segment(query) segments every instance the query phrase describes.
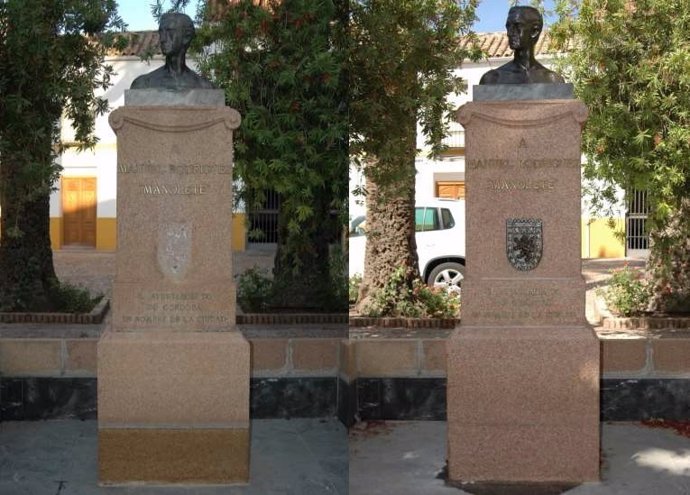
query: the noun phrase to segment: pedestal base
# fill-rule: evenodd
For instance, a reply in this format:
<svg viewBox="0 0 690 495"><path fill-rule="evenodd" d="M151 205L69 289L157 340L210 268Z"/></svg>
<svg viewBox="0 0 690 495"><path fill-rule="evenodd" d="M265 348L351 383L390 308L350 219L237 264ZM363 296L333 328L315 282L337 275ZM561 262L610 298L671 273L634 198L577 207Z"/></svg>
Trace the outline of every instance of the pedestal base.
<svg viewBox="0 0 690 495"><path fill-rule="evenodd" d="M250 345L239 332L138 332L134 333L106 331L98 344L99 471L99 481L104 484L144 483L149 484L232 484L249 482L249 397Z"/></svg>
<svg viewBox="0 0 690 495"><path fill-rule="evenodd" d="M119 429L99 428L99 479L101 484L126 484L130 483L157 484L247 484L249 477L249 428L223 429L187 428L183 429L169 429L159 428L147 429L127 428Z"/></svg>
<svg viewBox="0 0 690 495"><path fill-rule="evenodd" d="M459 327L448 342L448 451L449 481L454 482L579 482L599 479L599 342L590 327Z"/></svg>

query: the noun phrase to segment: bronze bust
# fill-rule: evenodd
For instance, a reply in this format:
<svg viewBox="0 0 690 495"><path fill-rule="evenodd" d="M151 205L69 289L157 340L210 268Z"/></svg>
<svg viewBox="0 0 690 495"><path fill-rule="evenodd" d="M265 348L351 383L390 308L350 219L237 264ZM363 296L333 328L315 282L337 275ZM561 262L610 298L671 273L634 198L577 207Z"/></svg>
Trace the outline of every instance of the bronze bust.
<svg viewBox="0 0 690 495"><path fill-rule="evenodd" d="M197 74L186 66L185 59L187 50L195 34L193 22L189 16L179 13L167 13L161 17L159 29L161 51L165 56L165 65L151 72L137 77L131 85L131 89L139 89L158 88L174 90L197 89L213 89L211 82Z"/></svg>
<svg viewBox="0 0 690 495"><path fill-rule="evenodd" d="M502 84L557 83L564 83L564 79L558 74L548 69L536 61L534 54L535 46L543 28L543 17L537 9L527 6L515 6L509 10L506 27L510 47L514 52L514 60L484 74L480 81L479 85Z"/></svg>

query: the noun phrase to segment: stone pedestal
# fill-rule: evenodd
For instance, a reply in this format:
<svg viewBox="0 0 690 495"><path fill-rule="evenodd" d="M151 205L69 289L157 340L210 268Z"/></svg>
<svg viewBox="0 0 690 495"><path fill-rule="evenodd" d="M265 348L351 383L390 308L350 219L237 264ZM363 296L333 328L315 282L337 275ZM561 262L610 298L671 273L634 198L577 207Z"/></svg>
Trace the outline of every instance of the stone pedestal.
<svg viewBox="0 0 690 495"><path fill-rule="evenodd" d="M471 102L458 110L458 120L466 130L466 210L467 268L463 285L462 324L448 341L448 446L449 480L462 483L568 483L599 479L599 342L585 320L585 283L581 273L580 209L581 129L588 111L580 101L552 100Z"/></svg>
<svg viewBox="0 0 690 495"><path fill-rule="evenodd" d="M110 123L118 137L118 245L111 325L98 343L99 481L104 484L141 483L246 484L249 476L249 394L250 344L235 328L235 300L231 246L232 196L232 130L238 127L241 118L235 110L224 107L169 105L153 106L126 106L111 113Z"/></svg>

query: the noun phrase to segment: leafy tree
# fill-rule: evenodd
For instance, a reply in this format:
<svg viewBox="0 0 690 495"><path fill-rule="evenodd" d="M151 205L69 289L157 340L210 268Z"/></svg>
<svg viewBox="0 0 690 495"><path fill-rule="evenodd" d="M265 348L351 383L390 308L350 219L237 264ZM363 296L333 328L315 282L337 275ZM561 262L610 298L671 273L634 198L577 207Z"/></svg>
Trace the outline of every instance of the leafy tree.
<svg viewBox="0 0 690 495"><path fill-rule="evenodd" d="M49 234L49 196L62 168L54 162L61 150L59 123L63 114L73 121L80 149L94 145L93 129L95 117L107 111L107 100L95 96L94 90L108 87L112 70L103 64L106 47L114 40L109 36L95 38L111 28L120 28L124 25L117 15L115 0L2 0L0 6L0 204L2 215L0 229L0 308L4 310L53 310L59 285L54 269Z"/></svg>
<svg viewBox="0 0 690 495"><path fill-rule="evenodd" d="M614 202L615 185L627 191L646 190L651 207L650 218L651 253L648 265L653 276L656 310L690 310L690 36L690 3L686 0L560 0L557 6L561 21L551 29L562 48L568 44L572 47L564 63L574 84L577 96L587 104L590 114L583 136L583 150L587 157L585 178L599 180L604 186L598 191L597 200Z"/></svg>
<svg viewBox="0 0 690 495"><path fill-rule="evenodd" d="M446 134L451 109L446 95L465 91L465 84L455 71L465 59L479 60L481 53L478 48L466 49L459 43L460 35L471 36L469 29L475 17L476 0L351 0L351 14L349 58L350 76L350 152L356 165L361 168L366 179L367 235L364 276L357 305L360 311L366 311L376 292L382 289L395 270L403 267L400 292L412 294L413 281L419 278L415 239L414 204L415 165L417 124L422 129L434 156L442 150L442 139Z"/></svg>
<svg viewBox="0 0 690 495"><path fill-rule="evenodd" d="M275 304L284 307L310 307L318 309L346 308L345 288L335 287L331 281L329 261L329 245L340 232L347 196L347 83L344 70L344 52L339 44L343 40L347 13L345 0L269 0L262 6L251 0L241 0L225 8L219 19L203 24L198 33L197 47L214 47L200 58L200 67L226 94L226 103L240 111L243 121L235 136L235 173L243 184L242 197L250 208L262 202L264 190L274 189L281 197L278 225L278 247L274 265ZM202 6L199 19L209 19L208 6Z"/></svg>

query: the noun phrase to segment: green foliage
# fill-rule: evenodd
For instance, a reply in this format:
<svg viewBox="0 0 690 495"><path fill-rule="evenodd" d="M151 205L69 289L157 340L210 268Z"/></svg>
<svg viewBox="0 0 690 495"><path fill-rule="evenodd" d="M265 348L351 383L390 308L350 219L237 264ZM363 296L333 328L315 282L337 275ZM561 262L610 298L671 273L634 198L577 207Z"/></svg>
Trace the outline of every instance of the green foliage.
<svg viewBox="0 0 690 495"><path fill-rule="evenodd" d="M414 219L413 215L417 127L424 135L432 156L438 155L443 149L442 139L447 135L452 109L447 95L466 91L466 85L456 72L465 59L477 60L482 56L479 48L461 43L461 35L473 39L470 27L475 18L476 0L355 0L350 3L350 28L348 34L350 145L351 160L363 173L367 181L368 233L362 289L364 298L356 304L359 311L375 306L377 312L395 311L396 305L371 303L372 297L380 302L388 276L400 265L404 265L405 286L412 288L413 280L419 278L414 241ZM414 306L411 292L405 291L409 305Z"/></svg>
<svg viewBox="0 0 690 495"><path fill-rule="evenodd" d="M95 117L107 111L107 100L94 94L96 90L104 90L109 86L113 68L102 64L106 48L117 41L110 35L105 35L103 31L123 27L121 19L116 15L116 1L85 0L80 2L52 0L8 0L0 4L0 94L4 97L0 101L0 154L3 158L3 172L0 178L0 194L10 195L15 207L21 210L21 204L49 193L60 172L60 167L53 161L62 147L59 132L59 121L62 114L72 120L78 145L81 149L95 145L96 139L93 134ZM14 237L19 234L10 230ZM11 224L6 228L18 226Z"/></svg>
<svg viewBox="0 0 690 495"><path fill-rule="evenodd" d="M363 315L378 317L382 316L391 317L438 318L454 318L458 316L460 308L460 296L456 293L451 293L442 289L429 287L418 280L413 283L412 287L408 287L405 278L404 267L399 267L392 274L383 288L376 293L369 304L362 311Z"/></svg>
<svg viewBox="0 0 690 495"><path fill-rule="evenodd" d="M203 24L198 31L196 48L201 51L200 68L219 87L225 90L227 104L240 112L243 121L235 136L235 175L244 184L239 194L249 210L260 208L267 190L274 190L281 196L278 248L275 266L276 290L284 291L280 305L316 305L337 297L329 283L329 266L328 245L338 233L346 212L348 152L347 133L347 81L344 69L345 58L343 49L337 44L343 37L347 15L345 0L271 0L262 8L250 0L243 0L230 6L218 22ZM206 8L201 8L198 19L207 19ZM215 46L212 53L202 47Z"/></svg>
<svg viewBox="0 0 690 495"><path fill-rule="evenodd" d="M185 7L189 4L189 0L171 0L168 2L165 0L155 0L150 6L152 16L160 21L161 16L165 13L172 12L179 12L184 13ZM168 8L165 7L169 4Z"/></svg>
<svg viewBox="0 0 690 495"><path fill-rule="evenodd" d="M690 234L690 195L681 202L681 208L666 224L664 229L653 232L651 239L653 243L653 249L647 262L647 268L653 279L653 289L654 293L653 306L655 310L668 313L690 312Z"/></svg>
<svg viewBox="0 0 690 495"><path fill-rule="evenodd" d="M576 44L565 60L570 77L576 83L576 93L587 105L590 112L583 141L583 149L588 159L585 169L586 178L603 180L607 187L600 194L611 199L613 184L627 189L648 189L653 207L652 218L658 224L664 222L683 196L687 195L690 172L690 41L687 34L690 27L690 5L687 0L639 0L632 2L621 0L585 0L576 2L560 2L561 21L551 31L561 43L570 42Z"/></svg>
<svg viewBox="0 0 690 495"><path fill-rule="evenodd" d="M350 304L355 304L358 298L359 291L362 280L361 275L357 274L354 276L349 278L348 285L348 300Z"/></svg>
<svg viewBox="0 0 690 495"><path fill-rule="evenodd" d="M227 16L219 23L201 26L197 43L203 47L219 41L219 50L202 56L200 67L220 87L225 90L227 103L240 111L243 121L235 136L235 172L245 185L244 198L252 206L259 206L264 199L263 191L274 188L283 198L281 208L289 219L287 227L288 240L303 244L302 230L305 224L321 213L314 208L315 198L326 194L331 208L340 209L347 192L347 118L343 90L341 86L342 52L331 49L337 11L333 2L316 0L293 0L271 2L268 9L255 6L251 0L245 0L228 10Z"/></svg>
<svg viewBox="0 0 690 495"><path fill-rule="evenodd" d="M329 303L327 300L325 310L330 311L346 311L348 307L348 274L347 261L339 245L334 245L330 247L329 261L329 281L332 287L332 296Z"/></svg>
<svg viewBox="0 0 690 495"><path fill-rule="evenodd" d="M52 296L51 298L55 305L55 311L59 312L74 313L89 313L103 298L102 294L92 297L88 289L63 282L55 285L52 290Z"/></svg>
<svg viewBox="0 0 690 495"><path fill-rule="evenodd" d="M88 289L67 283L62 283L54 279L49 285L47 292L45 306L36 309L36 293L41 291L35 279L28 276L21 279L16 288L11 294L13 298L0 301L0 311L32 311L36 310L63 313L88 313L103 299L103 293L92 297ZM38 264L29 260L25 269L27 274L35 273L38 268Z"/></svg>
<svg viewBox="0 0 690 495"><path fill-rule="evenodd" d="M25 276L19 278L13 286L11 291L0 291L0 311L6 312L17 311L30 311L33 306L35 292L41 290L40 283L40 265L35 257L30 257L24 260L22 272Z"/></svg>
<svg viewBox="0 0 690 495"><path fill-rule="evenodd" d="M365 174L379 185L393 183L402 176L414 173L416 125L420 125L434 156L443 150L442 139L447 135L452 107L447 99L448 94L464 92L467 84L455 73L465 59L477 60L482 56L479 48L465 48L458 39L463 35L473 38L470 27L475 18L476 0L358 0L351 2L351 22L349 34L350 100L350 153L356 164L363 166L368 161L377 161L377 167L365 168Z"/></svg>
<svg viewBox="0 0 690 495"><path fill-rule="evenodd" d="M0 305L9 310L50 308L49 291L55 281L48 228L49 216L48 198L62 169L55 161L64 146L60 139L60 120L63 115L73 123L76 143L69 143L81 150L95 145L94 129L95 117L107 112L107 99L95 95L109 87L113 68L102 64L108 46L124 43L124 39L117 40L112 31L124 26L116 11L115 0L5 0L0 3L0 167L0 206L2 213L0 248Z"/></svg>
<svg viewBox="0 0 690 495"><path fill-rule="evenodd" d="M237 299L240 306L245 313L261 313L282 309L282 292L278 284L269 274L267 270L254 267L241 274L238 281ZM320 301L317 310L321 312L342 311L346 310L346 263L340 250L337 246L332 248L329 262L330 270L326 283L332 290L328 292L328 297Z"/></svg>
<svg viewBox="0 0 690 495"><path fill-rule="evenodd" d="M241 274L238 281L237 292L237 301L241 308L246 313L256 313L265 312L271 301L271 297L273 289L273 281L266 271L254 266Z"/></svg>
<svg viewBox="0 0 690 495"><path fill-rule="evenodd" d="M653 238L652 251L668 251L670 246L681 244L690 234L687 229L668 229L669 222L681 212L681 202L690 195L690 36L690 3L686 0L561 0L556 4L560 20L550 31L563 49L569 47L570 51L563 61L566 77L575 83L576 95L586 103L590 111L583 138L583 150L587 158L584 173L585 178L597 184L593 187L595 208L607 203L615 204L616 185L629 192L635 189L647 191L651 210L648 226ZM668 265L673 259L653 256L662 265ZM653 269L653 277L658 278L658 270Z"/></svg>
<svg viewBox="0 0 690 495"><path fill-rule="evenodd" d="M610 311L615 314L627 317L639 314L647 310L651 299L651 287L641 271L631 269L627 266L622 269L612 271L612 276L609 281L609 286L603 292L604 298Z"/></svg>

